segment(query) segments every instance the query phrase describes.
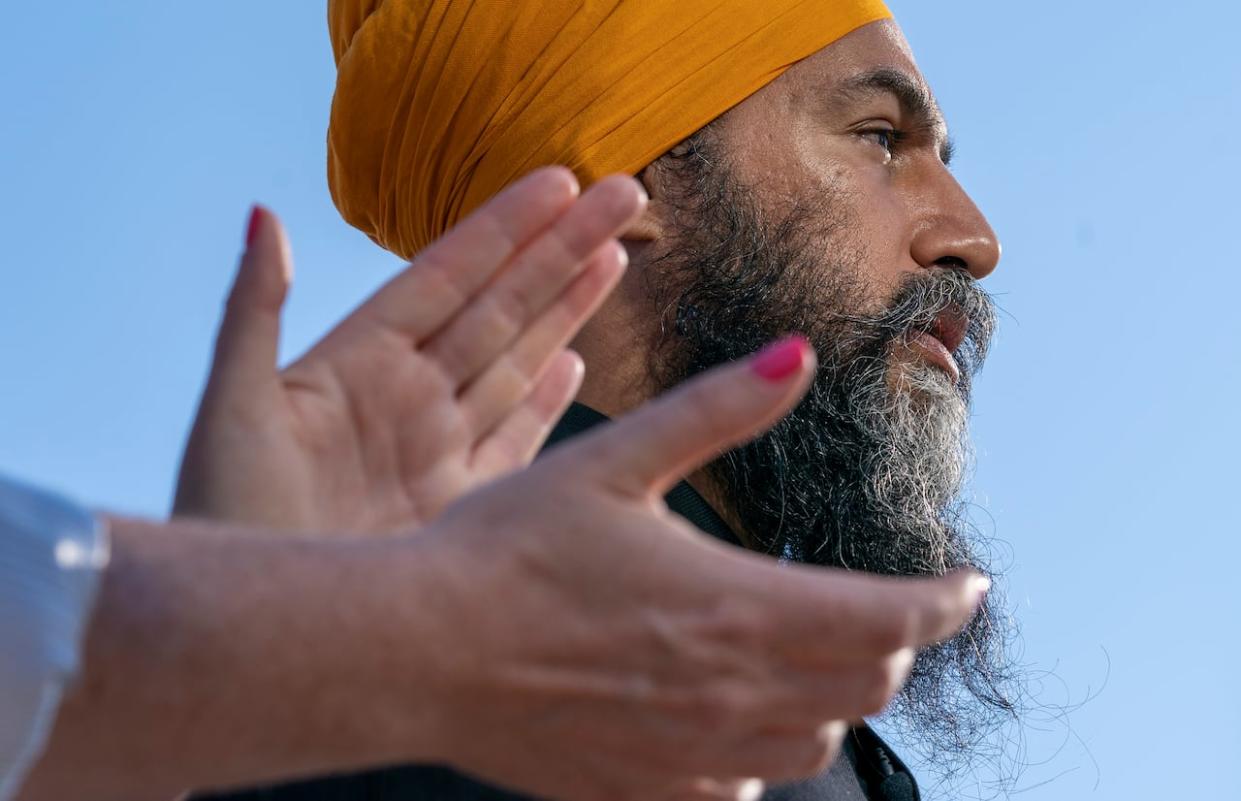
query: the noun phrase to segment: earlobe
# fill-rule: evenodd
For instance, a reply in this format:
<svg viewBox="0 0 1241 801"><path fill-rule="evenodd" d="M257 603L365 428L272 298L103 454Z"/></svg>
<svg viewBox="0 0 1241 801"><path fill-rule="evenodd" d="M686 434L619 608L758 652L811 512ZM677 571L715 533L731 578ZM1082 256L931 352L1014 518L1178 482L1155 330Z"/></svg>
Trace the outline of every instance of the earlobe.
<svg viewBox="0 0 1241 801"><path fill-rule="evenodd" d="M664 231L663 219L666 209L662 199L662 187L659 179L657 163L653 163L635 176L646 192L649 198L647 206L640 218L622 235L622 240L633 242L652 242L661 238Z"/></svg>
<svg viewBox="0 0 1241 801"><path fill-rule="evenodd" d="M653 242L661 238L663 233L663 226L660 215L661 210L659 201L652 199L639 219L632 224L621 236L622 240L628 242Z"/></svg>

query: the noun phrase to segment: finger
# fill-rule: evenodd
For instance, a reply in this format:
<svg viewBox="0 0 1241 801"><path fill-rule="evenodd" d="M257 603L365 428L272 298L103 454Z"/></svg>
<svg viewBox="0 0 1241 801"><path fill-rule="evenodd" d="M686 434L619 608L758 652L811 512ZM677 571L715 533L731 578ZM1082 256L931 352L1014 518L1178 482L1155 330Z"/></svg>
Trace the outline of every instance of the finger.
<svg viewBox="0 0 1241 801"><path fill-rule="evenodd" d="M477 474L486 479L491 479L529 464L541 448L558 420L562 417L580 387L584 370L581 357L573 351L563 351L555 357L530 394L480 445L475 454L473 465Z"/></svg>
<svg viewBox="0 0 1241 801"><path fill-rule="evenodd" d="M550 362L572 339L603 302L620 279L626 263L625 249L613 239L594 255L586 269L539 318L466 389L460 402L471 429L481 439L520 404Z"/></svg>
<svg viewBox="0 0 1241 801"><path fill-rule="evenodd" d="M579 191L578 184L571 171L561 167L539 169L509 187L472 214L418 256L410 266L391 280L360 307L358 314L404 334L417 343L430 336L468 304L523 246L553 223L573 202Z"/></svg>
<svg viewBox="0 0 1241 801"><path fill-rule="evenodd" d="M459 385L467 383L509 346L584 269L589 258L609 240L624 233L645 207L645 193L635 180L627 176L614 176L596 184L546 231L515 256L506 270L438 334L426 342L421 350L439 364L444 372Z"/></svg>
<svg viewBox="0 0 1241 801"><path fill-rule="evenodd" d="M944 577L917 579L886 578L867 576L852 576L854 587L835 586L826 592L824 602L834 604L838 614L852 623L857 640L875 654L890 654L906 648L918 649L950 638L960 632L974 616L990 586L990 582L971 571L959 571ZM819 639L815 645L821 652L831 647Z"/></svg>
<svg viewBox="0 0 1241 801"><path fill-rule="evenodd" d="M251 213L246 239L246 248L227 301L216 344L210 380L216 392L232 387L250 387L275 375L278 354L281 310L292 278L293 269L289 245L282 226L276 216L262 206L255 206Z"/></svg>
<svg viewBox="0 0 1241 801"><path fill-rule="evenodd" d="M816 726L827 720L857 721L882 713L901 690L913 667L916 656L914 648L907 648L869 661L813 670L785 671L780 685L762 707L762 712L768 722L763 728L775 727L784 731L803 731L809 726Z"/></svg>
<svg viewBox="0 0 1241 801"><path fill-rule="evenodd" d="M865 661L907 649L917 649L953 637L974 617L991 583L973 571L963 570L943 577L910 579L886 577L794 564L776 564L770 559L738 551L722 555L744 569L730 571L729 582L735 597L746 598L782 625L769 628L775 651L799 665L837 665L850 661Z"/></svg>
<svg viewBox="0 0 1241 801"><path fill-rule="evenodd" d="M621 493L634 497L659 496L686 474L728 449L753 437L789 411L808 389L815 365L814 353L804 338L794 336L773 345L744 361L719 367L653 402L565 450L560 457L580 460L592 476Z"/></svg>
<svg viewBox="0 0 1241 801"><path fill-rule="evenodd" d="M913 582L906 590L909 594L909 603L918 610L911 626L912 632L909 645L915 649L946 641L956 635L974 618L992 585L991 580L970 570L961 570L942 578Z"/></svg>

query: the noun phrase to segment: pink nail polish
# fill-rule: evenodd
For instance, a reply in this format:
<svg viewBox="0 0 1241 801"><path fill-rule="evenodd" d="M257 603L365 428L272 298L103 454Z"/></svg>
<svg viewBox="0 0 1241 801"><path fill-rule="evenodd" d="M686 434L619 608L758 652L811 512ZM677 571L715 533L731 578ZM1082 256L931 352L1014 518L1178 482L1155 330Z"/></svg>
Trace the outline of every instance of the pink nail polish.
<svg viewBox="0 0 1241 801"><path fill-rule="evenodd" d="M766 347L757 355L752 363L752 368L755 373L767 381L774 383L782 382L799 371L804 363L809 347L808 341L799 335L787 338Z"/></svg>
<svg viewBox="0 0 1241 801"><path fill-rule="evenodd" d="M245 240L245 244L247 248L251 247L258 233L260 227L263 211L262 207L256 204L252 208L248 222Z"/></svg>

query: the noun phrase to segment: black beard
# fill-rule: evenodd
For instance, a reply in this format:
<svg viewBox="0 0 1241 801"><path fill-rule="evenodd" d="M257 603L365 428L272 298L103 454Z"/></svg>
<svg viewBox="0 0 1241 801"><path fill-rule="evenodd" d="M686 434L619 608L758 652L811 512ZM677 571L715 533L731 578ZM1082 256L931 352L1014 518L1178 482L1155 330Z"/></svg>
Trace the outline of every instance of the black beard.
<svg viewBox="0 0 1241 801"><path fill-rule="evenodd" d="M867 264L865 248L850 239L848 217L841 197L827 197L767 220L702 132L659 162L677 188L670 199L679 226L670 248L649 263L649 290L665 318L653 378L662 391L720 363L740 359L781 335L797 332L808 336L819 354L821 367L805 401L769 433L715 461L706 471L751 547L782 558L885 575L912 576L941 575L964 566L992 575L978 554L977 535L967 518L960 492L971 455L965 438L971 379L984 359L996 323L993 303L962 268L937 268L908 279L884 308L869 308L862 288ZM972 764L997 726L1013 720L1004 623L994 592L975 618L955 640L924 650L888 718L946 779ZM927 362L893 358L911 334L929 331L945 312L968 319L965 340L955 353L962 375L958 382Z"/></svg>

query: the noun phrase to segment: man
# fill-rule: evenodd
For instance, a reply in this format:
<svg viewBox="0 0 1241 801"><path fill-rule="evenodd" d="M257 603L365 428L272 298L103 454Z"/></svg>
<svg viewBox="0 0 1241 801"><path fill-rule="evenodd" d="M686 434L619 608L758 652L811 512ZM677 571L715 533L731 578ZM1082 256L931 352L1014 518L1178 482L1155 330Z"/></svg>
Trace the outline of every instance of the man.
<svg viewBox="0 0 1241 801"><path fill-rule="evenodd" d="M333 196L347 219L397 254L412 255L512 179L541 164L564 163L589 182L615 171L637 173L652 198L650 208L622 237L632 263L618 290L573 344L586 360L586 381L559 434L569 434L632 408L708 366L736 357L784 331L805 331L824 361L807 400L772 432L694 475L672 506L710 533L786 559L890 575L936 575L979 563L960 503L970 379L984 358L995 317L978 284L1000 259L995 234L946 168L951 152L944 122L899 29L879 2L580 2L439 4L410 0L337 0L328 10L340 74L328 146ZM914 741L948 769L1011 711L998 616L990 605L952 642L922 651L896 709ZM834 769L809 784L775 791L782 798L850 799L915 796L898 760L866 728L858 728ZM272 791L271 798L401 797L506 798L456 775L413 770Z"/></svg>

